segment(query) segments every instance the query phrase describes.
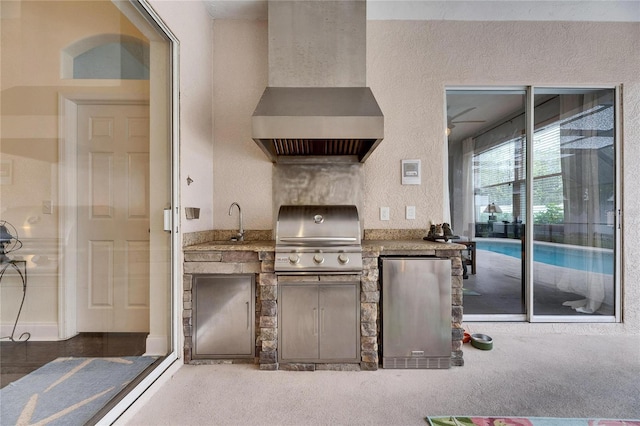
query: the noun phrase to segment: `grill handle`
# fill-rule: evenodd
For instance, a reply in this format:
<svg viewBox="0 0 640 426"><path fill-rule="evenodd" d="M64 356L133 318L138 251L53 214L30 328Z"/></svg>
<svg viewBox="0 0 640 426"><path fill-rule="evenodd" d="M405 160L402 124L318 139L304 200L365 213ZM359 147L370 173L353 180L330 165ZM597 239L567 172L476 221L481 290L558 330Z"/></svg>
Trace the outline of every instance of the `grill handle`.
<svg viewBox="0 0 640 426"><path fill-rule="evenodd" d="M316 242L357 242L359 238L353 237L287 237L283 238L280 238L279 241L284 242L302 242L306 243L311 242L311 243Z"/></svg>

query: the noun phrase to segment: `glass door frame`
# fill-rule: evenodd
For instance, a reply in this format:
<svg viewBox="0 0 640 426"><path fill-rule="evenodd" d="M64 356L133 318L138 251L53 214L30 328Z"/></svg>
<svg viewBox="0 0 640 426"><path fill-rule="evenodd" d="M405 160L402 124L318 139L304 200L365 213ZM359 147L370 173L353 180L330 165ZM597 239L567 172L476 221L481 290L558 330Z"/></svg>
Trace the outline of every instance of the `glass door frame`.
<svg viewBox="0 0 640 426"><path fill-rule="evenodd" d="M537 323L621 323L621 283L622 279L621 270L622 259L621 206L621 180L620 113L621 99L619 86L573 85L569 86L547 85L527 86L526 127L526 138L529 149L526 150L526 215L525 234L532 237L525 240L525 284L526 292L525 296L526 316L528 322ZM534 313L534 282L533 259L534 237L533 208L534 172L533 168L534 160L533 139L535 128L535 106L534 97L537 91L541 93L557 93L566 94L571 92L584 93L584 90L613 90L615 102L614 107L614 149L615 167L614 238L614 315L610 316L578 315L542 315Z"/></svg>
<svg viewBox="0 0 640 426"><path fill-rule="evenodd" d="M103 425L109 425L114 423L156 380L171 367L175 368L180 365L176 361L180 360L181 332L179 325L181 314L181 303L182 299L181 290L181 240L179 230L180 217L179 213L180 197L179 170L180 159L179 128L179 40L149 4L146 0L130 0L121 7L136 9L135 12L148 19L149 23L166 36L170 45L169 61L170 83L170 127L170 151L171 181L170 196L171 208L167 209L170 213L170 271L170 311L169 316L170 347L169 352L155 369L147 375L96 424Z"/></svg>
<svg viewBox="0 0 640 426"><path fill-rule="evenodd" d="M517 94L526 96L524 102L527 102L529 90L529 86L447 86L445 89L445 128L448 126L446 114L447 104L446 97L449 92L480 92L487 95L492 94ZM528 293L528 287L523 288L523 302L525 313L493 314L463 314L463 321L468 322L525 322L529 320L526 311L528 307L527 302L529 298ZM525 116L525 126L529 122ZM445 138L445 144L448 144L446 136ZM522 277L526 286L527 281ZM525 139L529 134L525 132ZM528 232L525 227L525 232ZM525 110L527 109L525 104Z"/></svg>
<svg viewBox="0 0 640 426"><path fill-rule="evenodd" d="M621 297L622 281L622 197L621 166L622 162L620 134L621 116L621 87L616 85L574 85L499 86L445 86L445 112L447 104L446 97L449 91L473 91L492 92L525 91L526 95L525 118L526 160L526 204L524 233L533 236L534 225L533 220L533 151L532 146L535 127L534 115L534 94L536 90L548 91L554 90L566 93L571 90L596 90L603 89L614 90L615 103L614 118L614 148L616 165L615 170L614 234L615 238L614 251L614 315L610 316L578 315L542 315L534 313L534 301L533 238L526 238L525 245L524 272L524 296L525 314L464 314L463 320L467 322L519 322L542 323L620 323L622 316L622 301Z"/></svg>

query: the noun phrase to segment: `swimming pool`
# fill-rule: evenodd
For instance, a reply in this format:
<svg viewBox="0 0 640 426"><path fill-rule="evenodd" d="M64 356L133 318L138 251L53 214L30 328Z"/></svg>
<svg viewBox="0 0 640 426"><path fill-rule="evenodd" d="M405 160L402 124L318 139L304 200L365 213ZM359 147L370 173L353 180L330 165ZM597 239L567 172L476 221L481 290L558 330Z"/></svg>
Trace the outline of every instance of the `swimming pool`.
<svg viewBox="0 0 640 426"><path fill-rule="evenodd" d="M614 257L613 250L591 248L549 243L534 243L534 261L557 266L584 271L613 275L614 267ZM484 250L502 254L521 259L521 244L520 240L476 240L476 248L479 250Z"/></svg>

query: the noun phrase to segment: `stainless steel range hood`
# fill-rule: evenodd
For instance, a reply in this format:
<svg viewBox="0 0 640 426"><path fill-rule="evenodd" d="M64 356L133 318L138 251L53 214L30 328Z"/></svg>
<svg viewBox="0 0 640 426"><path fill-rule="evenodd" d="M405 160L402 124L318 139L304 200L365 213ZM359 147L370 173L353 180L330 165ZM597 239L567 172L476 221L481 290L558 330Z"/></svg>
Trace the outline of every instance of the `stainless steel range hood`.
<svg viewBox="0 0 640 426"><path fill-rule="evenodd" d="M280 87L268 87L264 92L252 117L252 137L274 163L283 157L332 156L345 156L341 160L364 162L384 137L384 117L369 87L308 87L302 88Z"/></svg>
<svg viewBox="0 0 640 426"><path fill-rule="evenodd" d="M384 137L384 117L371 91L366 85L366 1L354 0L319 1L315 0L301 1L278 0L268 2L269 60L269 83L260 100L252 117L252 137L273 162L296 161L353 161L364 162Z"/></svg>

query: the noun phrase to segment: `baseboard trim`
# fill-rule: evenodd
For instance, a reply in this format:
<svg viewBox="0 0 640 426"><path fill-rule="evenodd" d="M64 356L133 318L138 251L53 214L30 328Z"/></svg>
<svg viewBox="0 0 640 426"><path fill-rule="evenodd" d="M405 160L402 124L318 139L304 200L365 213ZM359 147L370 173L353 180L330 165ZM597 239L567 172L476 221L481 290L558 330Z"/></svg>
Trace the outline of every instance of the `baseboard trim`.
<svg viewBox="0 0 640 426"><path fill-rule="evenodd" d="M168 344L169 338L165 335L149 335L146 340L146 349L145 356L163 356L167 355L168 351Z"/></svg>
<svg viewBox="0 0 640 426"><path fill-rule="evenodd" d="M57 341L61 340L58 334L58 325L55 321L50 323L19 323L13 333L13 337L14 341L24 341L28 339L30 341ZM14 324L0 324L0 334L2 337L2 341L7 341L11 335L13 330Z"/></svg>

